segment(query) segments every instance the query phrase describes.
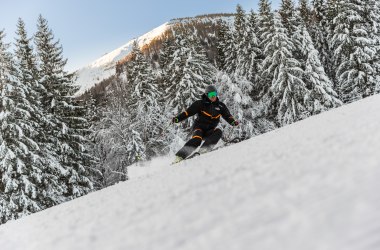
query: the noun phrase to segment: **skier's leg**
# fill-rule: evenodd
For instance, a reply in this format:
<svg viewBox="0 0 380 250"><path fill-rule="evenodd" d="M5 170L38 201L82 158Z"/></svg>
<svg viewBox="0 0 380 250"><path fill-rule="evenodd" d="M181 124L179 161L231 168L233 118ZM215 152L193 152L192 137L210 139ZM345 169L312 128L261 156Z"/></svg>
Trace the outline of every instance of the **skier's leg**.
<svg viewBox="0 0 380 250"><path fill-rule="evenodd" d="M202 142L203 136L203 131L199 129L195 129L193 133L193 137L176 153L176 156L178 156L184 159L190 155Z"/></svg>
<svg viewBox="0 0 380 250"><path fill-rule="evenodd" d="M205 138L205 141L202 146L200 150L201 151L206 152L212 150L212 149L218 142L221 139L222 135L222 131L218 128L217 128L210 131L207 131Z"/></svg>

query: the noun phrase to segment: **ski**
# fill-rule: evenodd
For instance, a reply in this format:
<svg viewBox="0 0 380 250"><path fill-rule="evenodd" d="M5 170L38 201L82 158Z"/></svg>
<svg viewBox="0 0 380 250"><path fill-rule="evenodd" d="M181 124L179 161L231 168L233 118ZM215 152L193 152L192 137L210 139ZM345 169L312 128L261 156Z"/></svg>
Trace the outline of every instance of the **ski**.
<svg viewBox="0 0 380 250"><path fill-rule="evenodd" d="M191 154L191 155L184 159L178 162L172 162L171 165L175 165L176 164L201 155L206 154L213 151L217 150L226 146L240 142L242 140L239 138L234 138L234 139L227 141L226 140L224 146L219 146L209 151L202 153L201 153L198 151Z"/></svg>
<svg viewBox="0 0 380 250"><path fill-rule="evenodd" d="M200 153L198 152L196 152L192 154L185 159L184 160L190 159L200 155Z"/></svg>

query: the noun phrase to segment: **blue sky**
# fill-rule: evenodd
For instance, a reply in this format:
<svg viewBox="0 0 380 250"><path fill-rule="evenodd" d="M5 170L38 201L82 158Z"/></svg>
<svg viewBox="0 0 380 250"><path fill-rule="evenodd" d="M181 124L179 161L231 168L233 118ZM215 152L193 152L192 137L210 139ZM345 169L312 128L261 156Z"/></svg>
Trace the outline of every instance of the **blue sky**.
<svg viewBox="0 0 380 250"><path fill-rule="evenodd" d="M258 9L258 0L0 0L0 29L5 29L7 42L13 42L18 18L21 17L25 22L30 37L36 30L36 22L39 14L46 18L56 37L62 43L65 58L68 58L67 71L75 70L88 64L103 55L125 44L130 40L147 32L174 18L195 16L200 14L221 13L234 13L237 4L241 4L246 11ZM273 0L273 7L277 8L279 0Z"/></svg>

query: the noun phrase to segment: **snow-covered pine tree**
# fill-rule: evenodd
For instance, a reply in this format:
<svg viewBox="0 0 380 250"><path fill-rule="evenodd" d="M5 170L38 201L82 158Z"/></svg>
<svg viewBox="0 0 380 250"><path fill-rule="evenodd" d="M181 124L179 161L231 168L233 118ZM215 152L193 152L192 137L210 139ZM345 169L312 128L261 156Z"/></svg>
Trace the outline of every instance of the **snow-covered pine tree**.
<svg viewBox="0 0 380 250"><path fill-rule="evenodd" d="M258 30L258 37L260 41L259 45L263 55L262 59L265 60L266 56L267 57L271 55L265 53L269 51L265 48L267 48L268 44L271 40L271 39L274 34L274 25L273 14L271 10L271 6L268 0L260 0L259 6L258 25L259 29ZM270 86L271 86L272 76L269 74L264 73L265 69L266 68L260 67L259 78L260 76L260 81L257 82L255 86L255 93L254 99L259 100L267 93Z"/></svg>
<svg viewBox="0 0 380 250"><path fill-rule="evenodd" d="M279 12L281 16L282 23L286 29L288 37L291 39L294 46L292 52L294 58L301 62L301 67L304 63L302 53L301 43L302 43L300 34L301 30L301 24L303 23L300 12L299 10L296 10L294 4L292 0L282 0L282 3Z"/></svg>
<svg viewBox="0 0 380 250"><path fill-rule="evenodd" d="M153 147L155 150L159 149L159 154L166 154L175 150L177 150L178 145L175 141L185 136L180 136L181 132L174 126L170 126L168 125L171 120L173 116L173 111L171 107L167 105L168 101L165 96L171 95L164 92L171 87L171 77L176 73L176 69L170 66L172 62L173 56L177 49L175 41L175 30L172 30L174 36L165 41L161 48L160 55L160 80L161 84L159 87L161 97L158 100L158 106L149 108L149 112L159 114L159 116L156 115L151 117L156 120L158 132L158 136L155 137L159 142L157 146ZM158 108L159 110L153 111Z"/></svg>
<svg viewBox="0 0 380 250"><path fill-rule="evenodd" d="M283 25L286 29L287 30L287 34L290 38L297 30L297 28L299 24L298 20L296 18L296 13L294 4L292 0L281 0L281 5L279 11Z"/></svg>
<svg viewBox="0 0 380 250"><path fill-rule="evenodd" d="M262 57L262 53L259 47L259 42L257 36L257 18L255 13L251 10L248 20L243 28L244 30L244 35L240 39L240 44L238 44L236 72L239 75L245 78L255 84L258 80L257 74L259 70L259 62L258 58Z"/></svg>
<svg viewBox="0 0 380 250"><path fill-rule="evenodd" d="M312 11L310 7L309 2L308 0L299 0L299 5L298 10L303 21L306 26L307 29L310 30L310 28L312 20Z"/></svg>
<svg viewBox="0 0 380 250"><path fill-rule="evenodd" d="M322 32L323 24L326 22L327 15L327 11L326 0L312 0L312 7L310 15L311 15L310 22L311 20L311 26L307 26L309 33L311 36L315 45L318 45L317 40L316 28L321 29ZM322 27L319 27L320 24ZM323 34L326 35L327 37L327 34Z"/></svg>
<svg viewBox="0 0 380 250"><path fill-rule="evenodd" d="M366 22L368 26L369 32L370 37L375 41L375 48L377 52L377 56L375 59L374 66L376 66L376 79L377 77L376 83L377 81L376 93L380 93L380 70L378 66L380 62L380 11L380 2L375 0L367 0L365 5L364 8L364 17L366 18Z"/></svg>
<svg viewBox="0 0 380 250"><path fill-rule="evenodd" d="M270 0L260 0L259 3L258 23L258 36L261 41L264 39L264 33L266 33L273 28L273 13L271 9L271 5L269 1Z"/></svg>
<svg viewBox="0 0 380 250"><path fill-rule="evenodd" d="M160 75L160 83L158 87L162 89L165 89L168 85L170 78L169 74L168 73L168 66L170 63L170 57L174 52L173 39L168 37L164 40L164 41L161 47L161 49L159 55Z"/></svg>
<svg viewBox="0 0 380 250"><path fill-rule="evenodd" d="M236 7L236 12L234 22L234 29L232 30L229 38L230 38L232 42L229 42L227 47L225 49L226 60L225 61L225 69L227 73L231 74L235 72L238 62L238 51L239 51L243 50L245 45L244 44L243 39L245 35L246 19L245 12L242 7L239 3Z"/></svg>
<svg viewBox="0 0 380 250"><path fill-rule="evenodd" d="M249 40L245 38L248 36L247 22L248 22L246 15L245 10L243 10L242 6L238 4L236 8L236 12L234 22L234 28L233 39L235 47L236 53L236 57L231 60L228 59L227 66L227 72L232 73L239 71L245 71L241 68L243 64L244 66L246 57L240 54L248 55Z"/></svg>
<svg viewBox="0 0 380 250"><path fill-rule="evenodd" d="M219 72L216 77L217 87L220 94L219 98L225 103L228 108L230 112L240 123L239 127L234 128L230 128L230 124L221 123L225 126L225 131L232 129L232 132L227 132L229 137L227 140L230 140L234 138L238 138L242 140L250 138L258 133L255 130L253 119L254 115L253 110L254 105L250 94L253 88L252 83L245 78L235 73L231 78L228 74L223 72Z"/></svg>
<svg viewBox="0 0 380 250"><path fill-rule="evenodd" d="M145 57L140 50L136 41L135 40L131 54L132 53L134 59L131 61L130 70L131 74L130 82L132 85L133 90L131 93L131 97L132 99L131 104L136 103L141 100L148 103L148 105L152 105L160 95L158 89L153 73L152 68L149 64Z"/></svg>
<svg viewBox="0 0 380 250"><path fill-rule="evenodd" d="M334 83L334 89L339 95L339 87L338 80L336 77L336 69L335 62L336 58L334 56L334 49L331 42L335 33L335 29L336 25L334 21L335 17L339 14L340 10L340 6L339 2L342 0L326 0L325 11L325 20L322 24L324 29L323 28L323 32L327 35L325 35L328 43L328 47L327 58L325 69L333 83Z"/></svg>
<svg viewBox="0 0 380 250"><path fill-rule="evenodd" d="M10 45L5 43L4 40L6 35L4 30L0 30L0 55L0 91L2 90L2 86L7 82L8 82L9 74L12 64L11 65L12 59L11 61L12 56L10 52L8 52ZM0 110L1 112L1 107Z"/></svg>
<svg viewBox="0 0 380 250"><path fill-rule="evenodd" d="M162 130L166 123L162 121L162 115L158 100L162 98L162 94L157 86L155 77L151 66L140 50L136 43L135 43L132 51L134 59L129 67L131 68L131 72L136 72L133 74L136 78L131 79L132 92L130 98L130 113L136 117L133 124L134 129L133 133L138 132L146 149L146 155L140 157L141 159L150 158L156 156L163 147L162 142L158 136Z"/></svg>
<svg viewBox="0 0 380 250"><path fill-rule="evenodd" d="M266 56L265 60L263 61L264 77L272 79L270 88L268 93L270 102L269 106L268 115L276 120L279 125L286 125L306 117L310 115L304 104L304 97L308 95L310 91L307 89L305 84L302 79L303 72L299 61L294 58L292 53L294 46L290 38L288 37L287 32L282 23L280 15L276 13L274 20L274 32L272 36L268 36L265 38L271 40L264 41L267 45L264 52Z"/></svg>
<svg viewBox="0 0 380 250"><path fill-rule="evenodd" d="M90 91L87 97L82 100L77 100L83 102L79 107L85 107L78 111L82 112L81 116L85 117L84 125L87 142L86 145L86 149L90 155L90 156L86 158L87 161L85 165L88 166L88 170L90 173L90 177L91 181L94 185L94 189L98 190L105 187L101 185L100 181L98 181L102 179L102 173L100 172L98 167L100 163L100 158L95 155L95 133L96 127L99 122L103 116L103 112L104 108L98 104L92 92Z"/></svg>
<svg viewBox="0 0 380 250"><path fill-rule="evenodd" d="M232 38L231 32L229 27L223 20L219 20L218 22L217 39L217 49L216 66L217 66L219 70L226 70L227 61L227 57L228 51L227 53L227 48L232 48L231 44L233 43Z"/></svg>
<svg viewBox="0 0 380 250"><path fill-rule="evenodd" d="M304 99L305 105L308 111L312 116L319 113L341 105L342 103L338 98L337 93L333 90L333 86L332 82L329 78L325 72L323 67L320 61L318 52L315 48L313 44L312 40L306 27L304 25L301 30L300 36L302 40L302 53L304 57L305 66L303 79L307 87L310 92L306 95Z"/></svg>
<svg viewBox="0 0 380 250"><path fill-rule="evenodd" d="M365 4L364 0L350 0L348 1L342 1L339 3L340 10L338 14L334 19L335 29L332 41L332 46L334 50L334 64L336 71L336 77L338 81L338 91L341 98L344 102L351 102L366 97L375 93L377 70L380 66L376 62L378 57L376 47L376 40L371 36L369 27L366 21L365 10L364 8Z"/></svg>
<svg viewBox="0 0 380 250"><path fill-rule="evenodd" d="M332 59L332 54L330 49L329 38L329 30L332 22L329 18L327 5L325 0L313 0L313 21L311 27L308 29L314 43L315 47L319 53L320 60L324 68L326 73L331 80L333 84L335 90L335 74L333 70Z"/></svg>
<svg viewBox="0 0 380 250"><path fill-rule="evenodd" d="M340 4L341 0L324 0L326 1L325 5L326 9L326 15L325 13L326 18L326 22L324 24L326 25L328 36L330 39L334 35L335 25L334 19L339 13L341 9L341 5Z"/></svg>
<svg viewBox="0 0 380 250"><path fill-rule="evenodd" d="M37 22L37 32L35 35L35 42L37 49L37 54L39 61L39 67L40 83L44 89L42 97L42 103L45 115L49 122L44 124L47 135L46 142L46 153L51 156L54 156L57 161L55 164L59 164L61 171L58 173L61 184L65 191L64 195L66 199L72 199L83 195L89 192L92 188L92 184L89 178L88 168L87 164L89 155L85 146L87 142L84 136L85 129L82 125L86 123L85 117L78 116L79 111L83 107L79 107L73 97L77 89L73 84L73 75L69 74L64 70L67 60L63 59L61 47L59 41L55 41L53 33L48 26L48 22L40 15Z"/></svg>
<svg viewBox="0 0 380 250"><path fill-rule="evenodd" d="M173 50L173 39L169 38L171 37L166 37L163 42L159 54L159 64L162 69L165 69L169 63L170 61L170 55L172 54Z"/></svg>
<svg viewBox="0 0 380 250"><path fill-rule="evenodd" d="M204 50L197 39L191 34L187 34L185 35L177 33L175 42L176 46L176 50L172 56L172 61L169 66L169 72L171 72L170 87L165 91L168 97L169 104L173 109L174 114L177 114L189 106L197 99L198 99L203 92L206 85L212 83L213 76L215 69L208 60Z"/></svg>
<svg viewBox="0 0 380 250"><path fill-rule="evenodd" d="M168 104L174 108L173 113L177 113L185 108L186 108L187 104L184 98L182 98L182 93L178 93L177 91L184 91L186 88L186 86L179 86L179 83L184 75L183 70L185 66L187 55L189 49L189 45L187 44L187 40L185 40L185 36L179 31L174 31L174 41L173 45L174 47L174 51L170 57L170 62L167 68L167 75L169 75L169 80L166 86L165 91L165 99L168 100Z"/></svg>
<svg viewBox="0 0 380 250"><path fill-rule="evenodd" d="M237 4L236 8L236 12L234 21L235 35L235 41L237 41L239 42L245 34L246 18L245 10L244 10L240 4Z"/></svg>
<svg viewBox="0 0 380 250"><path fill-rule="evenodd" d="M173 42L171 50L172 52L169 57L169 63L167 66L164 74L168 76L168 80L165 84L164 89L163 100L165 100L164 108L160 107L163 113L162 118L167 118L167 121L161 123L166 126L169 120L183 110L196 99L189 99L191 95L192 91L199 91L199 89L190 89L188 86L180 85L184 76L184 70L187 58L187 54L189 53L189 43L186 37L185 31L179 27L176 27L173 31ZM178 145L176 146L170 145L174 141L179 142L186 136L187 132L183 131L180 127L169 127L164 127L160 132L160 138L165 145L169 145L164 147L164 150L178 150ZM189 124L184 123L181 127L184 128ZM179 144L178 142L173 144Z"/></svg>
<svg viewBox="0 0 380 250"><path fill-rule="evenodd" d="M35 58L25 28L24 22L19 18L17 26L17 36L15 46L15 63L12 62L12 56L7 50L8 45L3 42L4 34L0 31L0 88L1 92L0 119L1 128L0 135L0 224L44 209L62 202L62 188L59 184L59 180L55 173L59 169L55 166L49 164L41 150L40 138L44 136L40 127L42 114L39 104L39 96L35 90L37 85L36 77Z"/></svg>
<svg viewBox="0 0 380 250"><path fill-rule="evenodd" d="M248 79L254 83L255 86L260 81L260 77L259 73L261 69L260 68L261 63L263 58L263 52L260 46L259 37L258 16L259 15L252 10L251 11L249 21L250 32L251 46L250 48L252 52L250 59L250 69L248 72Z"/></svg>
<svg viewBox="0 0 380 250"><path fill-rule="evenodd" d="M95 156L100 160L97 168L102 174L99 180L100 185L104 187L115 184L120 181L124 181L128 179L128 166L141 160L144 160L146 151L139 132L135 130L136 120L136 104L132 109L130 97L133 89L129 85L130 82L126 79L121 77L112 82L112 86L111 90L107 95L107 105L104 110L102 119L97 124L94 135L95 146L94 151Z"/></svg>

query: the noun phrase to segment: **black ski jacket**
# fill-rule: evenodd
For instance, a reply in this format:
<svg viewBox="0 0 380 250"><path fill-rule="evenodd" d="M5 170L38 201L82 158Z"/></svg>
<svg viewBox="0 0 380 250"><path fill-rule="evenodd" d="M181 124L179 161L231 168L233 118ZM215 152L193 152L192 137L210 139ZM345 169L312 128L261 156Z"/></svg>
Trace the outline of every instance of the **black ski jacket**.
<svg viewBox="0 0 380 250"><path fill-rule="evenodd" d="M205 131L216 128L219 123L221 117L223 117L228 123L232 125L235 120L230 113L226 105L217 98L216 102L211 102L205 94L203 94L202 99L194 102L188 109L177 116L178 122L182 121L196 114L198 114L193 128L195 129L199 128Z"/></svg>

